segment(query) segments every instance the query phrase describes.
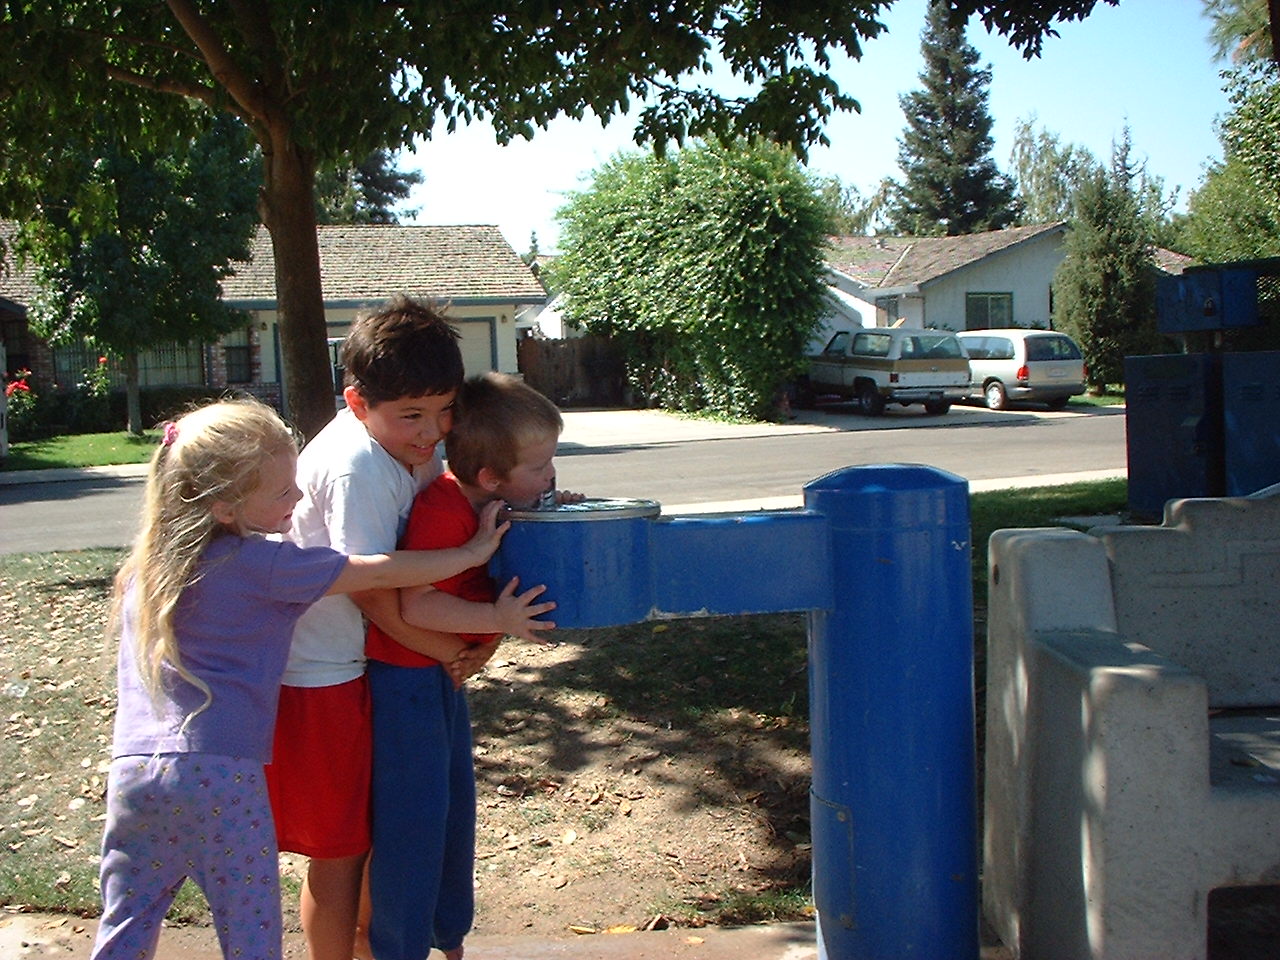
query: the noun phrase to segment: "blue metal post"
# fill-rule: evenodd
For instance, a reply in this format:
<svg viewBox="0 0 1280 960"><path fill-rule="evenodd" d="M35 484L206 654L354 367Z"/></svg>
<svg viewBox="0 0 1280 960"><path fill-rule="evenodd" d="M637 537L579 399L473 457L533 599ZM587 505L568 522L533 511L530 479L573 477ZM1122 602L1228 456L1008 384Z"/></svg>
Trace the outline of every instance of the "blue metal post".
<svg viewBox="0 0 1280 960"><path fill-rule="evenodd" d="M978 956L977 837L968 487L963 479L924 465L847 467L811 482L805 489L806 511L672 518L598 512L594 518L528 514L514 522L493 564L496 576L519 575L526 586L546 582L557 622L569 628L614 625L655 617L810 610L809 659L811 705L813 884L819 919L819 956L827 960L975 960Z"/></svg>
<svg viewBox="0 0 1280 960"><path fill-rule="evenodd" d="M824 515L830 525L835 577L833 610L810 614L810 711L813 776L811 803L814 896L819 918L819 957L834 960L954 960L979 956L971 582L967 484L960 478L927 466L896 465L846 468L805 486L805 508Z"/></svg>

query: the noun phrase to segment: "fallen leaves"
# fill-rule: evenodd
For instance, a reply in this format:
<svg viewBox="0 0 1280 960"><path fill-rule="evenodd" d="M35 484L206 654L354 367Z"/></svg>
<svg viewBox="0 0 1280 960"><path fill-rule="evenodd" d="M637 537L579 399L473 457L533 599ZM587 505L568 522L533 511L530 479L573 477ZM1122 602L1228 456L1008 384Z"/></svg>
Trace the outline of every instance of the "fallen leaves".
<svg viewBox="0 0 1280 960"><path fill-rule="evenodd" d="M112 643L105 637L111 580L123 552L98 550L0 559L0 707L4 736L0 751L0 809L10 811L0 827L11 897L39 909L94 910L98 905L95 878L111 732L115 709Z"/></svg>

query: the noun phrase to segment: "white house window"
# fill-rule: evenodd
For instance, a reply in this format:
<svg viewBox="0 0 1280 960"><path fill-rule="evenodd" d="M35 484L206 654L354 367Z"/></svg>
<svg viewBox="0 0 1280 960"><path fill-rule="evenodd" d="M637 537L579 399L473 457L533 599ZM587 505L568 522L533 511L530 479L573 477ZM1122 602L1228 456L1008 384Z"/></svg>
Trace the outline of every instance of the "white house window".
<svg viewBox="0 0 1280 960"><path fill-rule="evenodd" d="M1007 328L1013 326L1012 293L966 293L966 329L986 329Z"/></svg>

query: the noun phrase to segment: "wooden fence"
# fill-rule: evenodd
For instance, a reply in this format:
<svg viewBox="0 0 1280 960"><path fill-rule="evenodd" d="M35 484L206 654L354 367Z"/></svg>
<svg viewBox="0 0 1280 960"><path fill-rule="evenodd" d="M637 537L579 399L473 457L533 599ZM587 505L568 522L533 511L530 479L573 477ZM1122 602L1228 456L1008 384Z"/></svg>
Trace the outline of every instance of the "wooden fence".
<svg viewBox="0 0 1280 960"><path fill-rule="evenodd" d="M599 406L604 407L628 405L624 364L620 352L609 339L588 335L583 337L563 340L523 339L518 342L518 368L526 382L563 407Z"/></svg>

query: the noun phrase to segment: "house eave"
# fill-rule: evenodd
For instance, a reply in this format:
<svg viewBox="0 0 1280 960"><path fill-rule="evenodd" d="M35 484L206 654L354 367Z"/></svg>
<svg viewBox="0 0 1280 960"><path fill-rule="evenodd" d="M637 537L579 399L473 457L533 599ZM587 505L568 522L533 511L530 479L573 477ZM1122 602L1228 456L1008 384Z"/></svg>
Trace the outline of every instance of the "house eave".
<svg viewBox="0 0 1280 960"><path fill-rule="evenodd" d="M894 287L879 287L866 284L838 268L827 264L826 268L829 274L836 278L836 282L828 284L848 295L854 296L867 302L872 302L876 298L880 297L904 295L909 296L920 294L920 284L911 284Z"/></svg>
<svg viewBox="0 0 1280 960"><path fill-rule="evenodd" d="M436 298L451 306L472 306L476 307L545 304L548 300L528 295L505 297L500 296ZM333 300L324 301L324 310L350 310L375 309L386 305L386 297ZM230 307L245 310L277 310L277 302L275 298L262 298L258 299L228 299L224 301Z"/></svg>

